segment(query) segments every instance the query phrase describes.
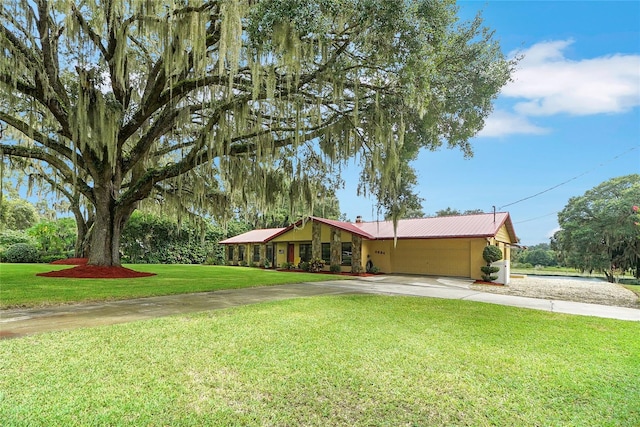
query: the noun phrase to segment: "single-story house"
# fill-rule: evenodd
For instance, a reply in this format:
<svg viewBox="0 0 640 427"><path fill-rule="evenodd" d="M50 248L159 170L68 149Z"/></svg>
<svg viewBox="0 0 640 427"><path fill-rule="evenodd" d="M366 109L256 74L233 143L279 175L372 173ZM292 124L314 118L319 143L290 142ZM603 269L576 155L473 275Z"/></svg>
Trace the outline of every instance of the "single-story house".
<svg viewBox="0 0 640 427"><path fill-rule="evenodd" d="M226 247L226 255L229 265L257 265L276 268L290 263L294 265L313 259L322 259L325 263L324 269L328 271L331 265L339 265L342 271L363 272L370 260L379 272L462 277L481 279L481 266L486 265L481 255L485 246L494 245L500 248L504 259L495 264L501 267L498 282L507 284L509 276L510 248L518 242L509 214L505 212L495 213L399 220L395 232L392 221L363 222L359 217L355 223L339 221L316 217L310 217L284 228L258 229L221 241Z"/></svg>

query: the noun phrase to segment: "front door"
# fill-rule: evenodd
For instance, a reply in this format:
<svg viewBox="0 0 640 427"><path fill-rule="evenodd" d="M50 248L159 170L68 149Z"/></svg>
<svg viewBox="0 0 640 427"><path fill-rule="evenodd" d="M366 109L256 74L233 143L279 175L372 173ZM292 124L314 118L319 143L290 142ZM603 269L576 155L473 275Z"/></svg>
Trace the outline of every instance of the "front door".
<svg viewBox="0 0 640 427"><path fill-rule="evenodd" d="M291 243L288 244L287 258L287 262L292 263L294 262L295 252L295 245Z"/></svg>

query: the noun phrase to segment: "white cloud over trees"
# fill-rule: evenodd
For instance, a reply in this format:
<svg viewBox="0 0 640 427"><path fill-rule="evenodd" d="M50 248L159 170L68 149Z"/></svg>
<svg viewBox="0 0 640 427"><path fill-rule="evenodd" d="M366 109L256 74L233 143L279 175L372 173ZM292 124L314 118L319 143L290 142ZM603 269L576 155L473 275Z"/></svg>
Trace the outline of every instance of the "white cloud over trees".
<svg viewBox="0 0 640 427"><path fill-rule="evenodd" d="M598 57L575 60L566 57L565 52L574 40L561 40L538 43L527 49L511 54L523 56L513 76L513 81L503 88L501 95L502 100L513 100L512 111L497 110L487 119L486 126L479 136L491 137L512 134L535 134L544 133L545 129L531 123L531 118L563 114L577 116L625 113L640 105L640 54L614 54Z"/></svg>

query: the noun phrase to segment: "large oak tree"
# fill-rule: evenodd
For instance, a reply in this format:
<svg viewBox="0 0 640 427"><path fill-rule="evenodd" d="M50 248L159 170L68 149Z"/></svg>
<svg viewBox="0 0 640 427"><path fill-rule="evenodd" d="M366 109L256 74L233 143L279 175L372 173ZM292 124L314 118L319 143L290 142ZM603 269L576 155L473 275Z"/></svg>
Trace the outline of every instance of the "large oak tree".
<svg viewBox="0 0 640 427"><path fill-rule="evenodd" d="M504 58L491 32L483 27L480 18L459 25L454 2L425 0L175 0L171 1L125 0L5 0L0 7L0 121L10 127L0 146L4 158L22 158L41 165L78 205L84 204L92 210L90 265L118 265L121 230L140 202L151 199L189 206L196 210L224 217L238 204L264 205L276 199L273 195L286 193L289 199L312 201L317 195L313 174L339 174L339 165L353 157L362 165L370 192L380 197L397 194L401 185L402 147L405 142L432 150L444 145L470 153L469 139L482 128L493 99L509 77L513 63Z"/></svg>
<svg viewBox="0 0 640 427"><path fill-rule="evenodd" d="M610 179L587 191L584 195L571 198L563 209L558 214L558 220L561 230L555 233L552 242L552 247L558 252L565 265L585 271L602 271L611 283L615 280L616 275L632 272L636 277L640 277L640 230L638 208L640 201L640 175L633 174Z"/></svg>

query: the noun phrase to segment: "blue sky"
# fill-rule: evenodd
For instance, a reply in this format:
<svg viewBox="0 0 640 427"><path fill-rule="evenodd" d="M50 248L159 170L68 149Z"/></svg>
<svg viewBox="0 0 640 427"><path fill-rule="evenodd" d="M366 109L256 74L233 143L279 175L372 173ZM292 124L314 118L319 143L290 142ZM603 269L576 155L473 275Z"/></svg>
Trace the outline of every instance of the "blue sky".
<svg viewBox="0 0 640 427"><path fill-rule="evenodd" d="M505 54L511 57L517 53L525 55L513 76L513 82L504 87L482 132L472 140L475 156L465 160L461 152L447 149L435 152L423 151L414 165L419 175L418 193L424 199L423 210L427 215L448 207L460 210L479 209L489 212L494 205L498 210L510 212L518 236L524 245L543 243L558 229L557 214L571 197L583 195L586 191L611 178L640 172L640 2L634 1L487 1L461 1L459 14L465 21L481 11L486 25L494 30ZM338 192L341 210L352 220L359 214L366 220L376 220L375 202L371 199L356 196L357 176L355 167L343 176L347 186ZM563 183L559 187L519 203L513 203Z"/></svg>

